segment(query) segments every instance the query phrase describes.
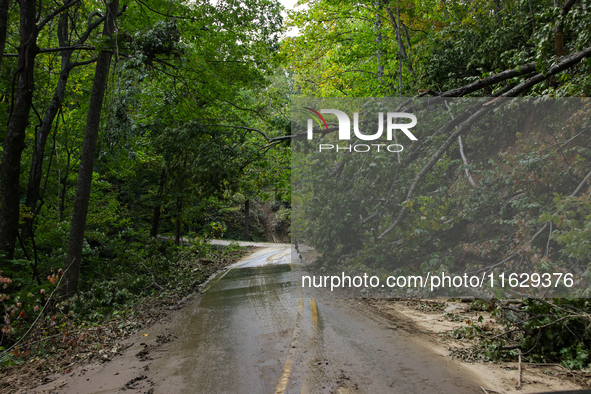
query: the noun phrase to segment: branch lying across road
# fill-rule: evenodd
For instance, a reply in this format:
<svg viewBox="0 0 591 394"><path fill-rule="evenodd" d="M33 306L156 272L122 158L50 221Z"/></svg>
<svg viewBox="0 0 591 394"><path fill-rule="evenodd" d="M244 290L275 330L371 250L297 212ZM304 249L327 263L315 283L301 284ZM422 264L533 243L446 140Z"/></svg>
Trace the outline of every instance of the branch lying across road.
<svg viewBox="0 0 591 394"><path fill-rule="evenodd" d="M433 155L428 162L414 178L408 191L405 201L409 201L413 197L415 189L424 176L430 171L440 158L447 150L457 138L479 119L502 102L497 100L506 97L515 97L527 91L532 87L550 77L577 64L582 60L591 57L591 47L582 51L574 53L569 56L563 58L556 64L548 69L546 73L539 73L529 78L488 103L475 105L470 109L477 109L469 118L459 125L455 130ZM385 230L377 239L381 239L397 227L402 220L408 207L404 205L399 212L394 223ZM453 120L440 129L446 128L455 120Z"/></svg>
<svg viewBox="0 0 591 394"><path fill-rule="evenodd" d="M530 73L534 71L536 66L535 62L531 62L513 69L504 71L499 73L482 79L461 87L444 92L436 97L460 97L481 89L512 78Z"/></svg>
<svg viewBox="0 0 591 394"><path fill-rule="evenodd" d="M442 93L430 101L430 104L434 104L438 101L446 97L460 97L491 85L519 76L530 74L535 71L536 62L531 62L516 68L504 71L469 84L459 88L450 90ZM562 58L560 62L550 68L545 74L541 73L535 74L518 85L510 85L501 91L499 97L514 97L528 90L536 84L559 72L571 67L579 62L583 59L591 56L591 48L587 48L586 50L572 54L572 55ZM211 127L222 127L246 130L255 132L261 135L269 143L277 141L299 138L303 138L307 135L304 133L275 137L270 137L263 131L259 129L251 127L219 124L208 124L202 126ZM466 117L460 117L440 128L437 132L448 130L456 125L455 123L466 119ZM328 132L337 131L338 127L330 127ZM435 92L431 91L421 92L420 96ZM469 123L471 124L478 118L484 114L483 112ZM454 139L460 134L454 133ZM489 106L485 112L493 106Z"/></svg>

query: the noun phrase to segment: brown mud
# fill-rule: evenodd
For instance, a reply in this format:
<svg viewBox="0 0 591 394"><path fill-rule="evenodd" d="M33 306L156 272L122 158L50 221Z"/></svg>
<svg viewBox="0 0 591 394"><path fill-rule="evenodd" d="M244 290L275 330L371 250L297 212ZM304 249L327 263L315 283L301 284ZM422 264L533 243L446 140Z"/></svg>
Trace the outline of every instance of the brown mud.
<svg viewBox="0 0 591 394"><path fill-rule="evenodd" d="M483 361L482 356L473 350L474 339L462 338L454 338L454 332L462 332L464 328L475 324L488 330L499 329L495 319L488 311L475 311L470 309L470 304L461 302L449 302L444 299L422 300L403 300L367 299L362 302L375 313L387 319L402 330L415 334L424 339L423 345L437 354L452 358L481 378L485 384L483 392L520 393L535 393L570 390L591 389L591 374L585 372L569 370L557 364L533 364L522 362L521 388L517 388L518 380L519 363L515 360L500 362L491 362Z"/></svg>

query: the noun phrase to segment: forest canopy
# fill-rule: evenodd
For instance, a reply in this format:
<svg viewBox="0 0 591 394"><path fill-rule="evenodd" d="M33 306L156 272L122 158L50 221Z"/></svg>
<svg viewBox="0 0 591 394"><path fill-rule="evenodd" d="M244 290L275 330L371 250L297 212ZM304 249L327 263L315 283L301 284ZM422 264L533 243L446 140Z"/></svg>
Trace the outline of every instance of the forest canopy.
<svg viewBox="0 0 591 394"><path fill-rule="evenodd" d="M384 284L388 277L467 272L480 275L516 275L523 270L545 275L576 277L577 291L561 284L562 290L535 287L536 275L514 282L512 292L501 294L500 289L475 289L467 295L487 300L487 307L515 317L506 319L508 334L498 335L496 341L484 339L479 348L491 359L511 358L523 352L534 362L560 361L566 366L583 368L589 365L589 300L589 294L591 251L591 130L590 115L591 17L586 0L548 1L391 1L351 2L320 0L304 2L290 14L288 24L298 28L299 35L284 39L282 51L287 69L292 73L296 99L292 101L292 127L296 126L292 146L292 234L298 244L311 244L320 255L311 269L314 275L376 276ZM378 140L366 141L376 131L377 112L414 113L419 117L424 108L432 109L427 127L416 126L418 141L386 140L385 133ZM366 135L339 142L341 122L325 108L338 108L352 119L369 114L372 120L361 123ZM398 291L362 288L342 293L347 296L425 296L425 290L403 288ZM371 144L404 144L400 154L366 149ZM311 122L314 138L307 136L305 119L318 118L311 111L322 111L326 124ZM495 301L495 297L528 297L519 308ZM461 335L482 335L486 328L474 326ZM506 109L532 102L533 106L519 113ZM561 292L561 298L549 302L543 299ZM561 97L572 101L561 108Z"/></svg>
<svg viewBox="0 0 591 394"><path fill-rule="evenodd" d="M319 269L328 264L351 271L389 275L401 269L400 261L419 267L513 264L528 264L542 269L551 262L569 270L576 266L585 281L590 281L591 208L590 193L591 134L589 121L591 86L591 14L587 0L444 0L300 1L294 10L286 10L275 0L168 1L154 0L58 0L54 1L0 0L0 267L1 301L5 309L0 348L14 346L33 325L42 322L48 330L57 330L54 317L62 323L105 318L141 298L165 292L193 289L212 272L194 264L197 259L228 258L208 243L213 236L243 237L230 232L226 213L238 212L247 229L249 202L272 200L278 215L289 220L291 204L291 148L303 138L290 122L291 98L424 98L444 104L446 98L581 98L582 108L566 120L566 126L547 134L538 129L510 134L503 128L471 134L465 123L483 107L455 115L389 163L359 162L348 154L321 163L293 162L293 170L312 164L331 184L294 198L293 205L313 207L315 201L336 203L350 211L338 225L348 230L335 235L312 208L291 229L295 238L313 245L321 255ZM523 346L542 331L546 317L556 313L561 322L574 310L531 300L536 315L519 326L527 332L520 339ZM589 323L573 317L585 333L568 337L568 328L560 324L561 345L575 367L589 366L591 358L575 351L588 345ZM555 359L561 350L550 346L538 354ZM586 300L576 299L568 304L588 312ZM377 200L364 197L373 186L380 188Z"/></svg>
<svg viewBox="0 0 591 394"><path fill-rule="evenodd" d="M99 309L111 310L131 299L178 287L179 275L171 242L179 246L183 237L204 240L221 236L227 227L220 218L225 210L241 206L250 199L265 199L274 194L289 200L289 146L281 138L287 135L287 78L279 71L278 54L283 23L280 4L270 0L202 2L188 1L9 1L0 2L0 61L1 119L0 226L0 274L3 286L0 298L7 312L2 327L1 347L20 337L40 315L46 319L56 306L47 306L47 294L65 302L69 312L98 313L79 301L114 296ZM198 248L197 258L216 252L205 246ZM182 267L185 274L194 268Z"/></svg>

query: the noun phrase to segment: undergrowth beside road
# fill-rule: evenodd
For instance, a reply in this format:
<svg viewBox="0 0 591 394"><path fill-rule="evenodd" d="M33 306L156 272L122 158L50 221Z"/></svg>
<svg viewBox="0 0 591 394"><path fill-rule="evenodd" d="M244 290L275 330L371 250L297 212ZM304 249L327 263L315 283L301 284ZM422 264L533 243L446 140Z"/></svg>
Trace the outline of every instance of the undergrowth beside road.
<svg viewBox="0 0 591 394"><path fill-rule="evenodd" d="M481 374L489 368L499 367L501 371L516 371L506 378L493 377L497 383L506 385L507 391L503 388L500 392L511 392L518 383L518 371L523 369L522 384L528 386L526 392L552 391L546 385L554 379L575 384L581 388L591 389L591 371L587 366L589 354L584 348L589 342L589 300L560 299L543 301L529 299L489 300L448 298L426 299L396 299L370 298L363 301L363 305L369 307L378 315L390 320L394 326L410 333L420 333L431 338L431 344L452 358L468 363L482 363ZM532 373L537 377L548 376L551 380L532 378ZM554 390L561 388L557 385Z"/></svg>
<svg viewBox="0 0 591 394"><path fill-rule="evenodd" d="M152 238L135 239L122 242L111 242L103 244L86 263L85 275L81 279L81 288L77 295L69 299L60 300L58 287L63 273L59 271L51 274L44 283L38 284L34 290L31 284L1 274L4 294L0 295L5 311L0 342L0 391L8 392L25 384L17 379L33 380L37 382L49 373L66 372L74 363L96 359L108 360L121 350L118 342L139 329L151 324L167 309L173 309L217 271L239 259L249 250L233 244L227 247L210 245L207 240L196 238L190 241L188 245L177 247L168 240L156 240Z"/></svg>
<svg viewBox="0 0 591 394"><path fill-rule="evenodd" d="M466 326L452 332L451 337L473 339L475 342L467 357L465 351L451 352L455 357L468 361L479 359L485 361L500 361L517 360L520 355L524 362L539 363L558 363L565 368L577 370L586 370L591 364L591 355L588 349L591 342L591 302L587 299L557 299L551 300L531 299L505 301L500 300L484 301L476 300L471 305L472 311L489 311L500 327L494 329L481 321L466 320Z"/></svg>

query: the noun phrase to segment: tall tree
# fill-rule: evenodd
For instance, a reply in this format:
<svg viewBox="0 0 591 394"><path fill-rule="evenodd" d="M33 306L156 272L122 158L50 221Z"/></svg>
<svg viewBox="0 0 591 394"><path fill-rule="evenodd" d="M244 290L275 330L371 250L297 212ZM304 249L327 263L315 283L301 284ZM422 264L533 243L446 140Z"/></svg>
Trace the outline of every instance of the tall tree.
<svg viewBox="0 0 591 394"><path fill-rule="evenodd" d="M35 136L35 141L28 183L27 195L25 204L28 209L35 212L37 208L37 202L39 198L39 194L42 175L42 167L46 143L55 118L63 102L70 73L75 67L88 64L95 61L96 59L78 62L70 62L75 48L85 43L92 31L96 28L104 21L105 17L97 13L91 14L86 32L82 36L72 47L69 38L69 25L68 21L72 18L67 12L61 14L58 24L57 31L58 43L60 48L67 48L60 51L61 59L61 68L57 83L55 87L53 95L40 126L38 131ZM23 239L32 234L32 227L33 215L27 215L22 230Z"/></svg>
<svg viewBox="0 0 591 394"><path fill-rule="evenodd" d="M65 279L62 290L62 296L70 296L76 293L77 289L81 263L85 229L91 189L95 150L97 141L104 96L107 85L109 69L113 52L112 47L101 51L98 57L90 100L83 146L71 224L66 263ZM111 41L116 27L116 20L119 7L119 0L114 0L108 4L105 12L106 16L102 36Z"/></svg>
<svg viewBox="0 0 591 394"><path fill-rule="evenodd" d="M9 8L10 0L0 0L0 69L1 69L5 46L7 32L8 22L8 12Z"/></svg>
<svg viewBox="0 0 591 394"><path fill-rule="evenodd" d="M37 42L39 32L54 18L67 9L80 2L80 0L72 0L54 9L50 9L46 16L41 20L42 13L35 1L19 0L20 9L19 32L20 42L18 48L18 67L11 82L15 87L15 93L11 100L2 161L0 165L0 253L7 259L13 259L18 230L20 211L20 191L19 187L21 158L22 152L25 147L26 130L29 123L29 114L32 107L33 95L35 88L35 57L40 52Z"/></svg>
<svg viewBox="0 0 591 394"><path fill-rule="evenodd" d="M38 52L37 40L38 30L36 22L36 13L37 9L35 1L19 0L20 10L20 44L18 48L18 68L14 76L16 80L16 93L10 111L2 161L0 168L0 252L4 253L5 258L10 259L14 257L15 244L18 233L18 227L20 211L20 195L19 186L21 155L25 145L26 129L29 123L29 113L31 108L34 88L34 77L35 57Z"/></svg>

